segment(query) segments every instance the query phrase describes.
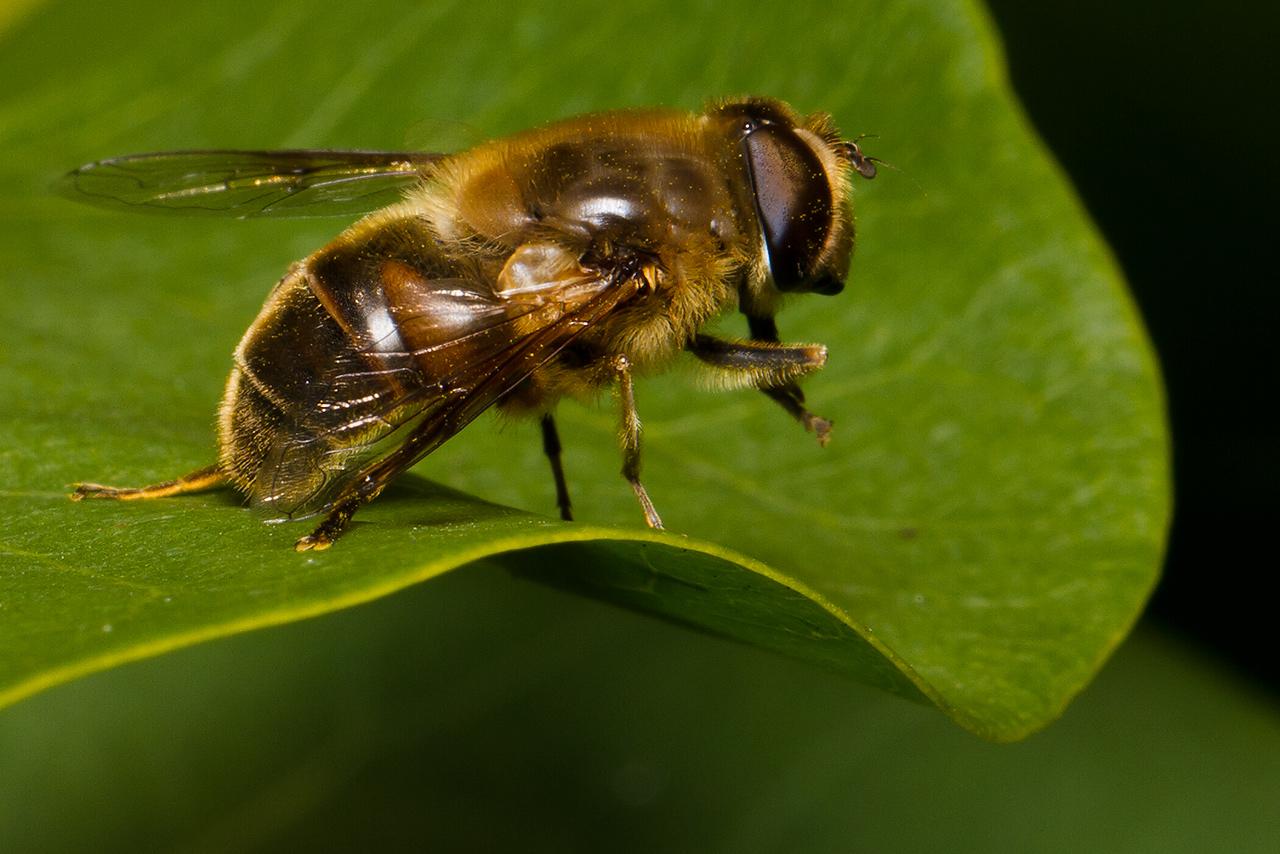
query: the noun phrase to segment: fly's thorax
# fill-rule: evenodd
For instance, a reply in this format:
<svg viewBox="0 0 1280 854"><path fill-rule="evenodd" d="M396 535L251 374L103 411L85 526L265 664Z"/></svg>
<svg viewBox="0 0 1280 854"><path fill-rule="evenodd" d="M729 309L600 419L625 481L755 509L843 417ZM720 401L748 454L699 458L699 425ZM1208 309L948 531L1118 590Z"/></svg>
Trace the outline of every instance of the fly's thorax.
<svg viewBox="0 0 1280 854"><path fill-rule="evenodd" d="M652 272L655 277L654 287L641 293L595 325L584 337L605 362L618 355L625 356L638 373L658 370L684 349L704 325L736 303L739 266L732 257L719 250L711 239L703 237L703 245L668 255Z"/></svg>
<svg viewBox="0 0 1280 854"><path fill-rule="evenodd" d="M708 234L728 243L741 238L752 217L735 185L736 175L726 173L723 150L693 114L672 111L604 114L568 121L475 148L443 162L417 197L438 233L446 240L474 237L514 247L540 231L550 231L588 243L602 236L659 250Z"/></svg>

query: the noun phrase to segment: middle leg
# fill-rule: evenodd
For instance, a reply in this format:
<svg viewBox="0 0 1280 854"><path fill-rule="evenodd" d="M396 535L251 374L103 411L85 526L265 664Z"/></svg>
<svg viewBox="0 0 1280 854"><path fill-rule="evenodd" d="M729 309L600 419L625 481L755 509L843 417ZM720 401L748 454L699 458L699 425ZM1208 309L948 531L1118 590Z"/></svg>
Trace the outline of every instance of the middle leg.
<svg viewBox="0 0 1280 854"><path fill-rule="evenodd" d="M640 461L641 426L634 398L634 387L629 360L624 356L618 355L611 364L618 378L621 409L621 424L620 437L624 458L622 473L630 484L642 508L648 526L655 529L663 529L663 524L645 488L639 479Z"/></svg>

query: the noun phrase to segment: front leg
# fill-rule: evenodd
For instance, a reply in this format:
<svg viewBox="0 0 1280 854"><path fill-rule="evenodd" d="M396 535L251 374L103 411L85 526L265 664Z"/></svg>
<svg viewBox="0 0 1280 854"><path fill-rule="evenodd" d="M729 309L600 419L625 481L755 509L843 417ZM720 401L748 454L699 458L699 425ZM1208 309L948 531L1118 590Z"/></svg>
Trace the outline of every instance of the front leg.
<svg viewBox="0 0 1280 854"><path fill-rule="evenodd" d="M770 335L771 340L758 333L756 318L752 318L753 341L725 341L704 335L697 335L688 349L702 361L724 372L729 382L756 387L778 403L810 432L815 434L820 445L827 445L832 424L829 420L815 415L804 406L804 395L797 382L798 378L821 368L826 363L827 351L823 345L785 345L778 343L776 329L771 318L758 330Z"/></svg>
<svg viewBox="0 0 1280 854"><path fill-rule="evenodd" d="M804 394L798 383L793 380L778 386L761 389L765 394L778 403L804 426L807 431L815 433L820 446L825 447L829 440L832 422L810 412L805 406ZM748 324L752 339L776 344L780 340L774 316L760 316L747 314Z"/></svg>

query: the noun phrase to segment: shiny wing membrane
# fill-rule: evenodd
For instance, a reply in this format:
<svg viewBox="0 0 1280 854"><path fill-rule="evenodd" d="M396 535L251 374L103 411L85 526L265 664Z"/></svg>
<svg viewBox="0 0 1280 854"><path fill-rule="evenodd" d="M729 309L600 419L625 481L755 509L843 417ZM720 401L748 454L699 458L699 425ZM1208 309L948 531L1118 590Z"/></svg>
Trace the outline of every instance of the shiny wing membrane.
<svg viewBox="0 0 1280 854"><path fill-rule="evenodd" d="M60 193L75 200L118 210L253 218L258 217L309 217L363 214L396 201L404 188L418 179L445 154L409 152L310 150L252 151L212 150L148 153L111 158L87 164L65 175L56 186Z"/></svg>
<svg viewBox="0 0 1280 854"><path fill-rule="evenodd" d="M562 267L550 278L505 294L472 277L432 278L398 260L384 260L379 271L386 306L369 306L366 289L358 334L346 323L347 350L328 360L321 381L308 382L300 392L291 428L278 431L251 491L251 502L277 518L299 518L328 510L339 501L379 487L442 444L637 291L637 283ZM324 312L342 322L344 308L329 304Z"/></svg>

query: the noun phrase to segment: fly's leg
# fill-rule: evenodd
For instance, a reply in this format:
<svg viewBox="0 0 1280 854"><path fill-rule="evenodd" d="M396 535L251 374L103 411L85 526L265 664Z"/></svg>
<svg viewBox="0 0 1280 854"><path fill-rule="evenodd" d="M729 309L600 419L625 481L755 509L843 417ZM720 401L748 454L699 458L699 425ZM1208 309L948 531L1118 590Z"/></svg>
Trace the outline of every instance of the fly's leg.
<svg viewBox="0 0 1280 854"><path fill-rule="evenodd" d="M779 388L794 383L797 378L817 370L826 363L827 353L824 345L787 345L754 341L729 341L699 334L688 345L688 350L705 363L717 369L725 375L726 380L735 385L747 385L762 389Z"/></svg>
<svg viewBox="0 0 1280 854"><path fill-rule="evenodd" d="M814 433L820 445L825 447L829 440L832 427L832 422L809 411L805 405L804 393L793 377L792 379L776 384L763 386L759 389L777 403L794 418L800 422L808 432ZM748 322L751 336L756 341L775 344L779 342L778 330L774 318L748 315Z"/></svg>
<svg viewBox="0 0 1280 854"><path fill-rule="evenodd" d="M128 501L161 498L209 489L225 484L228 478L218 465L211 465L173 480L137 488L119 488L90 483L75 484L70 500L101 499ZM357 509L377 495L376 491L371 495L351 498L341 502L335 507L313 533L297 541L294 546L298 551L327 549L344 529Z"/></svg>
<svg viewBox="0 0 1280 854"><path fill-rule="evenodd" d="M318 551L328 549L347 527L352 517L359 508L376 496L375 494L367 496L356 496L339 501L320 524L312 533L301 538L295 542L295 550L300 552L314 550Z"/></svg>
<svg viewBox="0 0 1280 854"><path fill-rule="evenodd" d="M227 483L227 477L218 464L199 469L173 480L137 488L120 488L91 483L81 483L73 485L73 491L70 495L71 500L78 501L86 499L139 500L160 498L210 489Z"/></svg>
<svg viewBox="0 0 1280 854"><path fill-rule="evenodd" d="M756 387L778 403L810 432L814 432L820 445L828 444L831 422L808 411L797 378L821 368L827 357L826 348L820 345L787 345L765 340L745 341L727 341L699 334L687 348L700 360L726 373L734 382Z"/></svg>
<svg viewBox="0 0 1280 854"><path fill-rule="evenodd" d="M387 456L364 470L356 480L356 485L336 500L322 522L308 535L296 540L294 547L297 552L327 550L347 528L353 515L363 506L378 497L395 476L411 465L431 448L439 444L442 438L457 432L457 428L446 424L431 424L421 426Z"/></svg>
<svg viewBox="0 0 1280 854"><path fill-rule="evenodd" d="M561 458L562 448L557 429L552 414L548 413L541 416L541 427L544 451L550 463L555 483L557 505L560 512L561 519L565 521L572 521L571 504Z"/></svg>
<svg viewBox="0 0 1280 854"><path fill-rule="evenodd" d="M634 386L629 362L624 356L618 355L611 364L619 380L621 415L620 442L624 459L622 474L630 484L643 510L647 524L652 528L663 529L662 522L646 490L639 479L640 459L641 426L634 398Z"/></svg>
<svg viewBox="0 0 1280 854"><path fill-rule="evenodd" d="M795 382L790 382L782 386L761 389L767 396L781 405L784 410L801 423L805 430L814 434L820 446L824 447L829 443L833 422L808 410L805 405L803 392Z"/></svg>

